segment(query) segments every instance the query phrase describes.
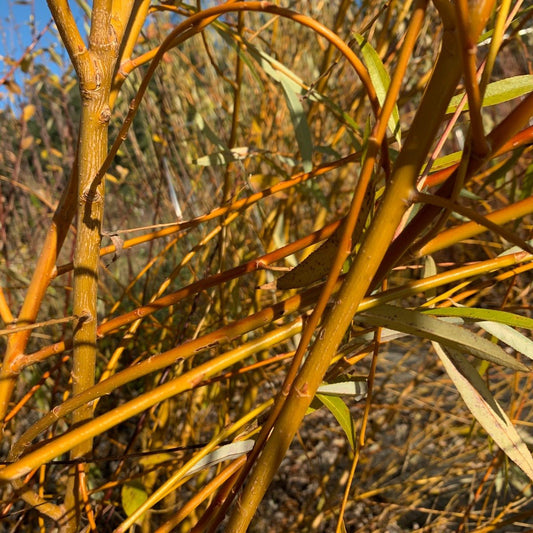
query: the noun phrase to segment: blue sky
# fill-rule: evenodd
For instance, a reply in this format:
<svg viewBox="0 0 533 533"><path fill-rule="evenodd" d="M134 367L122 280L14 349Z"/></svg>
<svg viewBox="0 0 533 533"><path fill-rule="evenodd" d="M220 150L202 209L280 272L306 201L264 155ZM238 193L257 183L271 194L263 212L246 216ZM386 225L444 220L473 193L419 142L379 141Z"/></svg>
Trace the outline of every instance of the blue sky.
<svg viewBox="0 0 533 533"><path fill-rule="evenodd" d="M51 18L46 0L3 0L1 3L4 8L0 13L0 79L4 77L11 69L10 61L18 60L33 40L34 36L38 36ZM58 36L54 25L51 27L41 39L34 50L44 51L41 55L37 55L35 61L45 63L50 69L54 70L54 63L50 60L49 49L54 51L66 60L66 55L58 41ZM8 91L4 86L0 86L0 109L19 99L11 94L11 99ZM78 21L82 22L81 10L75 2L71 2L71 7ZM22 74L18 68L14 81L20 85L23 81ZM58 73L60 68L56 66Z"/></svg>

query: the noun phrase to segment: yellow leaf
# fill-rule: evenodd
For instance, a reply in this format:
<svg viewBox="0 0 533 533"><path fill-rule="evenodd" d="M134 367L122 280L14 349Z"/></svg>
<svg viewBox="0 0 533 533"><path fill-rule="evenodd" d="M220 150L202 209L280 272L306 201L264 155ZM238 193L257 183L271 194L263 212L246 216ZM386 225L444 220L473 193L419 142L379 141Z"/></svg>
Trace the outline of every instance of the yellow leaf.
<svg viewBox="0 0 533 533"><path fill-rule="evenodd" d="M28 80L29 85L33 85L37 83L38 81L42 80L45 76L41 73L39 73L32 77Z"/></svg>
<svg viewBox="0 0 533 533"><path fill-rule="evenodd" d="M106 173L105 175L105 179L108 180L113 183L119 183L119 180L111 174L110 173Z"/></svg>
<svg viewBox="0 0 533 533"><path fill-rule="evenodd" d="M34 137L32 136L27 136L23 138L21 142L21 149L24 150L28 149L33 143L34 139Z"/></svg>
<svg viewBox="0 0 533 533"><path fill-rule="evenodd" d="M174 460L176 458L172 454L166 453L157 454L146 456L140 459L138 463L145 467L156 465Z"/></svg>
<svg viewBox="0 0 533 533"><path fill-rule="evenodd" d="M9 92L19 95L22 93L22 92L18 84L12 80L8 79L4 81L4 85L5 85Z"/></svg>
<svg viewBox="0 0 533 533"><path fill-rule="evenodd" d="M24 122L26 122L30 120L33 116L35 114L35 110L36 110L35 106L31 104L24 106L22 117Z"/></svg>
<svg viewBox="0 0 533 533"><path fill-rule="evenodd" d="M66 93L70 92L73 87L76 86L77 82L77 80L75 77L67 83L66 84L64 87L64 89L65 93Z"/></svg>
<svg viewBox="0 0 533 533"><path fill-rule="evenodd" d="M121 491L122 506L127 516L131 516L147 499L148 495L143 485L140 481L131 481L124 484Z"/></svg>
<svg viewBox="0 0 533 533"><path fill-rule="evenodd" d="M162 143L160 144L166 145L166 141L158 135L157 134L153 134L152 136L152 140L157 143Z"/></svg>

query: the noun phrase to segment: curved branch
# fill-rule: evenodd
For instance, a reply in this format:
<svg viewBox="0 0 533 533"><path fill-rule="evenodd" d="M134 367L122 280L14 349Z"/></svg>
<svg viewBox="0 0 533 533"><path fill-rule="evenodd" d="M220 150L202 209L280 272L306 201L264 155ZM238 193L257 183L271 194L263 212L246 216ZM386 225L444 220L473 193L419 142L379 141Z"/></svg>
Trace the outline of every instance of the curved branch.
<svg viewBox="0 0 533 533"><path fill-rule="evenodd" d="M69 5L68 0L47 0L50 11L53 17L62 40L74 67L80 79L83 71L87 68L90 63L86 45L80 33Z"/></svg>

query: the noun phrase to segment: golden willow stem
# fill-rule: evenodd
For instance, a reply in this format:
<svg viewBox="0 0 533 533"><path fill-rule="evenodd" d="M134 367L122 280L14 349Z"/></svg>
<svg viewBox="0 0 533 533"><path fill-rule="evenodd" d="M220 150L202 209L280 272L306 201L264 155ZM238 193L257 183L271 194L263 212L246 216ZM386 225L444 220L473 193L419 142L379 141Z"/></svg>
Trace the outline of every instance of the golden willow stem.
<svg viewBox="0 0 533 533"><path fill-rule="evenodd" d="M61 247L67 234L68 228L76 209L76 186L77 164L74 164L69 181L54 215L45 239L42 251L36 264L30 285L17 319L17 325L29 325L35 322L42 300L50 282L53 277L52 273ZM18 372L14 367L15 361L23 354L32 330L28 329L19 331L9 336L3 362L0 371L0 420L4 420L16 382Z"/></svg>
<svg viewBox="0 0 533 533"><path fill-rule="evenodd" d="M145 24L150 4L150 0L122 0L117 2L113 2L112 9L112 18L111 22L121 46L119 51L120 55L116 61L109 101L110 108L113 108L123 82L125 81L125 77L119 77L118 74L122 65L130 59L143 26Z"/></svg>
<svg viewBox="0 0 533 533"><path fill-rule="evenodd" d="M512 17L508 17L509 12L511 5L511 0L502 0L498 11L495 18L494 27L489 50L486 60L486 64L480 83L480 89L483 95L484 94L493 72L493 70L497 55L504 39L504 34L506 29L511 22Z"/></svg>
<svg viewBox="0 0 533 533"><path fill-rule="evenodd" d="M212 220L233 211L243 210L253 205L260 200L292 187L307 180L317 177L352 162L359 162L361 153L357 152L348 155L335 161L322 164L308 173L299 173L288 179L226 206L215 208L211 212L183 222L176 222L116 231L117 234L127 233L158 228L163 228L151 233L125 240L121 248L125 250L152 240L165 237L186 229L189 229L207 221ZM495 153L491 154L491 159L528 144L532 143L533 131L533 126L518 133ZM426 184L428 188L440 184L448 178L459 165L454 164L449 167L438 171L427 178ZM54 277L63 274L73 269L72 263L67 263L57 267ZM101 257L117 252L115 245L109 245L101 248L100 253ZM506 219L506 221L513 220L530 212L528 211L520 215ZM308 246L303 239L294 242L302 242L302 248Z"/></svg>
<svg viewBox="0 0 533 533"><path fill-rule="evenodd" d="M87 79L94 78L95 75L94 66L89 58L89 52L83 39L80 33L69 5L68 0L47 0L48 6L56 24L59 33L73 65L79 78Z"/></svg>
<svg viewBox="0 0 533 533"><path fill-rule="evenodd" d="M490 149L485 137L481 111L483 96L477 78L477 42L480 32L479 26L484 27L486 20L480 13L472 13L468 0L456 0L454 4L458 27L458 34L461 45L461 54L466 92L468 96L470 121L470 126L473 155L478 158L483 158L489 153ZM492 11L495 0L485 3L486 9Z"/></svg>
<svg viewBox="0 0 533 533"><path fill-rule="evenodd" d="M132 527L137 519L176 488L178 484L186 475L187 471L197 463L202 458L206 456L216 448L218 444L224 441L251 422L255 420L272 405L274 399L269 399L258 406L231 425L222 429L219 433L190 460L185 463L181 468L170 476L157 490L153 492L143 504L122 523L116 528L114 533L124 533Z"/></svg>
<svg viewBox="0 0 533 533"><path fill-rule="evenodd" d="M244 455L234 460L202 488L196 491L193 497L184 505L179 509L175 515L157 529L154 533L171 533L176 530L176 527L190 515L192 514L199 505L210 498L212 494L223 486L225 482L235 474L244 464L246 460L246 456Z"/></svg>
<svg viewBox="0 0 533 533"><path fill-rule="evenodd" d="M270 13L289 19L311 29L337 47L357 73L366 91L374 112L377 116L379 109L379 103L367 70L361 61L353 51L340 37L317 21L309 17L288 9L282 8L268 2L248 1L250 2L227 3L207 9L193 15L178 25L167 37L156 52L133 100L115 141L108 152L107 156L94 180L96 186L103 178L126 136L157 66L166 52L204 29L206 25L225 13L249 11Z"/></svg>
<svg viewBox="0 0 533 533"><path fill-rule="evenodd" d="M363 241L362 245L320 332L289 392L274 426L261 454L247 480L242 494L230 517L225 530L232 533L245 533L263 496L274 476L318 388L329 365L381 262L399 224L410 203L417 179L455 89L461 73L457 58L457 38L453 27L445 26L443 46L432 76L403 147L394 165L392 177L377 213Z"/></svg>
<svg viewBox="0 0 533 533"><path fill-rule="evenodd" d="M216 274L187 286L175 292L159 298L148 304L104 322L98 327L97 334L102 337L120 328L157 311L175 304L187 297L192 296L208 288L216 286L225 281L229 281L247 273L254 272L283 257L330 236L341 222L336 222L314 233L280 249L248 262L222 273ZM56 355L71 347L71 342L61 341L52 345L43 348L37 352L29 355L20 356L13 364L18 371L27 366L44 360L52 355ZM309 291L302 295L302 302L311 303L306 294L315 294L316 291Z"/></svg>
<svg viewBox="0 0 533 533"><path fill-rule="evenodd" d="M486 231L486 227L477 222L473 221L449 229L442 232L419 250L417 256L421 257L449 247L450 246L461 241L472 237ZM485 215L486 219L499 226L511 221L516 220L528 214L533 213L533 196L501 209Z"/></svg>
<svg viewBox="0 0 533 533"><path fill-rule="evenodd" d="M489 217L481 215L472 209L442 197L423 193L416 193L415 198L417 202L432 204L460 214L481 226L491 231L507 240L511 243L532 254L533 249L529 244L519 237L516 233L501 226L492 221Z"/></svg>
<svg viewBox="0 0 533 533"><path fill-rule="evenodd" d="M365 299L357 311L364 311L381 304L400 299L431 290L437 287L456 282L464 279L499 270L525 262L531 263L533 257L522 252L510 254L457 269L417 281L409 283L407 286L387 291L379 296ZM34 506L38 505L40 510L46 515L56 519L61 509L38 498L32 490L21 492L21 498ZM74 398L56 409L48 416L50 425L56 423L59 418L67 415L72 409L66 410L62 407L75 407L72 402L78 399ZM531 269L531 264L527 264L517 267L496 276L495 279L502 281L513 275ZM28 430L19 441L22 450L24 447L23 442L29 445L32 439L38 436L39 432ZM23 438L31 432L34 436L28 439ZM17 482L12 482L22 489L24 485ZM210 378L206 378L198 384L207 382ZM107 387L110 392L115 388ZM42 432L47 428L41 426ZM89 401L86 397L82 402ZM43 423L44 419L36 424ZM223 375L216 378L225 377Z"/></svg>
<svg viewBox="0 0 533 533"><path fill-rule="evenodd" d="M95 184L94 179L106 157L108 149L108 130L111 113L109 98L112 78L119 45L111 21L111 0L94 0L93 5L87 55L79 59L80 63L76 69L79 77L82 105L78 151L78 186L77 195L78 215L74 262L73 314L82 317L74 329L73 340L72 393L77 395L94 385L97 349L97 313L98 267L105 192L103 180ZM76 531L80 520L84 486L77 469L72 467L65 492L65 516L62 524L66 532ZM91 419L93 415L93 405L86 404L73 411L72 423L76 425ZM80 442L71 449L71 459L79 458L92 450L92 439ZM72 33L68 28L64 28L64 33Z"/></svg>
<svg viewBox="0 0 533 533"><path fill-rule="evenodd" d="M56 261L77 207L76 195L78 171L78 153L77 153L67 186L63 191L59 204L55 212L36 265L32 279L17 320L17 325L30 324L35 321L44 295L55 274L54 269ZM86 80L95 75L93 61L88 57L89 53L76 25L73 15L66 0L47 0L62 39L80 80ZM30 331L22 331L14 335L10 336L0 374L0 420L3 420L15 385L17 374L11 367L13 361L24 352L30 335ZM118 23L122 22L122 27L126 28L127 18L119 21L116 17L113 22ZM124 9L134 1L126 0L121 3ZM130 31L129 38L136 40L138 35ZM117 38L121 39L122 33L115 30ZM125 10L122 15L128 15Z"/></svg>
<svg viewBox="0 0 533 533"><path fill-rule="evenodd" d="M351 237L359 216L366 193L367 188L374 186L371 182L379 146L386 144L385 135L389 118L396 102L410 57L424 19L427 3L423 0L417 3L403 46L399 55L398 64L394 74L383 106L368 142L368 147L364 163L340 240L338 251L332 263L329 274L316 306L307 322L291 366L283 383L281 392L272 411L263 427L255 446L248 459L246 466L239 475L231 494L217 511L211 522L210 530L213 530L220 521L246 476L259 455L284 405L286 396L292 388L302 361L332 294L343 263L352 248Z"/></svg>
<svg viewBox="0 0 533 533"><path fill-rule="evenodd" d="M532 127L524 129L533 114L533 92L527 95L490 133L487 137L492 153L488 155L487 160L494 156L502 153L506 149L511 150L515 147L521 146L523 141L530 142L533 131ZM375 277L375 283L382 279L406 254L416 255L416 249L426 245L424 242L414 242L421 232L429 228L441 211L440 207L425 204L391 245L384 260ZM435 194L444 197L449 197L453 189L454 175L458 168L457 166L448 178ZM468 173L469 177L487 161L471 158Z"/></svg>
<svg viewBox="0 0 533 533"><path fill-rule="evenodd" d="M11 310L7 301L2 287L0 285L0 316L3 321L7 324L11 324L14 322L14 318L11 312Z"/></svg>
<svg viewBox="0 0 533 533"><path fill-rule="evenodd" d="M223 281L228 281L237 277L257 270L258 265L268 265L288 255L330 236L339 225L341 221L337 221L308 236L275 251L227 271L194 283L176 292L163 297L147 305L120 316L114 318L100 325L98 329L98 336L104 336L124 325L129 324L140 317L145 317L157 310L175 304L183 299L215 285ZM485 231L485 227L475 222L470 222L447 230L438 235L418 252L417 256L427 255ZM533 198L529 198L486 215L487 220L499 225L515 220L533 212ZM62 341L28 355L22 355L14 360L12 364L13 371L18 373L23 368L44 360L52 355L56 355L71 347L71 343ZM124 247L144 242L144 235L140 242L136 238L125 242ZM111 253L114 249L114 245L101 249L101 255ZM167 230L162 230L163 235L174 233L174 227ZM242 208L242 202L235 203L235 209ZM215 210L214 216L219 214L219 210ZM246 204L248 199L243 199ZM158 237L160 232L155 232ZM212 218L210 213L207 217Z"/></svg>

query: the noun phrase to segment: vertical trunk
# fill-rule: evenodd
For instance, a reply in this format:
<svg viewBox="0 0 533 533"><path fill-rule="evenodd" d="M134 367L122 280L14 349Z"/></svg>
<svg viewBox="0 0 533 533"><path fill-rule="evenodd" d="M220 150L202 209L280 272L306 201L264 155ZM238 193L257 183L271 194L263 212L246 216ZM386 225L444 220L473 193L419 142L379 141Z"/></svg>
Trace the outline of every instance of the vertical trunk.
<svg viewBox="0 0 533 533"><path fill-rule="evenodd" d="M113 71L116 58L116 41L110 22L110 11L93 9L93 17L89 42L89 52L93 67L91 77L80 76L80 87L82 106L78 152L79 174L77 196L78 219L76 244L74 258L73 314L79 317L73 336L72 393L76 396L94 384L97 349L97 302L98 270L104 203L104 181L97 183L94 179L106 157L108 148L108 128L110 117L109 97ZM66 514L62 530L69 532L78 530L81 506L80 493L80 484L85 483L74 466L70 472L65 501ZM79 407L73 414L72 426L79 425L93 416L92 404ZM71 450L71 458L75 459L90 453L93 440L87 440Z"/></svg>
<svg viewBox="0 0 533 533"><path fill-rule="evenodd" d="M104 183L94 185L91 181L99 169L107 154L108 124L107 99L101 98L91 100L84 106L80 130L79 163L80 168L79 183L77 198L78 204L77 237L74 259L74 286L73 313L80 318L75 328L73 338L73 395L78 394L94 384L94 369L96 360L97 296L98 267L104 202ZM91 417L92 406L84 406L74 413L73 424L79 423Z"/></svg>

